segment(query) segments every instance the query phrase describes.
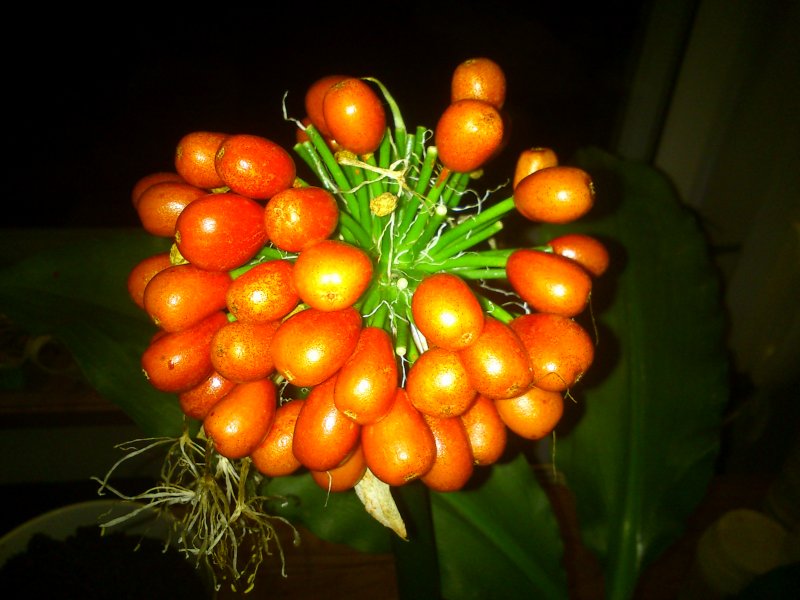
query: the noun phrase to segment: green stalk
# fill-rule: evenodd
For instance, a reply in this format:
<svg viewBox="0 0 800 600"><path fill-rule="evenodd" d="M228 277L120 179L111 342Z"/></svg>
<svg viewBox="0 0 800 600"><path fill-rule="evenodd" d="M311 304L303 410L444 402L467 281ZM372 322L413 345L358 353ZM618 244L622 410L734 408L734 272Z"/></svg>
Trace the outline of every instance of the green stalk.
<svg viewBox="0 0 800 600"><path fill-rule="evenodd" d="M472 230L496 221L516 208L512 196L501 201L489 208L467 218L463 221L442 234L437 243L437 247L445 248L450 244L455 241L466 236Z"/></svg>
<svg viewBox="0 0 800 600"><path fill-rule="evenodd" d="M397 488L395 492L396 501L409 530L408 541L404 541L393 535L393 549L397 566L399 597L403 600L415 600L419 599L434 600L441 599L440 577L429 490L418 480Z"/></svg>
<svg viewBox="0 0 800 600"><path fill-rule="evenodd" d="M505 268L477 268L473 269L458 269L451 271L453 273L465 279L477 280L488 279L506 279L507 275Z"/></svg>
<svg viewBox="0 0 800 600"><path fill-rule="evenodd" d="M410 325L404 318L398 317L393 318L395 341L395 346L398 356L406 356L409 348L409 344L414 345L410 338Z"/></svg>
<svg viewBox="0 0 800 600"><path fill-rule="evenodd" d="M477 294L477 298L487 314L506 324L510 323L516 316L498 304L490 300L481 294Z"/></svg>
<svg viewBox="0 0 800 600"><path fill-rule="evenodd" d="M337 191L341 197L345 205L346 210L350 212L355 218L359 219L359 212L357 199L352 191L353 186L346 176L343 170L336 160L325 140L313 126L309 125L305 130L314 148L319 155L338 188Z"/></svg>
<svg viewBox="0 0 800 600"><path fill-rule="evenodd" d="M338 192L338 188L330 177L328 172L322 160L314 149L310 141L294 145L294 150L312 170L318 178L325 189L332 193Z"/></svg>
<svg viewBox="0 0 800 600"><path fill-rule="evenodd" d="M420 195L424 194L429 183L438 155L438 150L434 147L428 148L419 174L419 178L414 188L414 192Z"/></svg>
<svg viewBox="0 0 800 600"><path fill-rule="evenodd" d="M382 293L381 286L379 279L375 279L366 292L359 300L356 306L361 314L365 317L374 311L375 309L382 300Z"/></svg>
<svg viewBox="0 0 800 600"><path fill-rule="evenodd" d="M341 211L339 215L340 227L342 234L348 236L360 246L365 249L373 247L373 242L369 235L352 215L345 211Z"/></svg>
<svg viewBox="0 0 800 600"><path fill-rule="evenodd" d="M384 136L379 147L378 154L378 166L384 169L388 169L391 162L392 140L391 132L388 129Z"/></svg>
<svg viewBox="0 0 800 600"><path fill-rule="evenodd" d="M367 187L365 174L363 168L356 166L341 166L348 179L352 184L352 190L356 197L358 208L358 219L363 227L368 231L372 228L370 224L369 193Z"/></svg>
<svg viewBox="0 0 800 600"><path fill-rule="evenodd" d="M380 303L377 307L366 319L368 325L379 328L384 328L389 316L389 307L384 303Z"/></svg>
<svg viewBox="0 0 800 600"><path fill-rule="evenodd" d="M378 79L371 77L365 77L362 79L372 82L378 86L390 109L394 125L396 143L399 149L405 148L406 143L406 126L400 109L393 97L385 86Z"/></svg>
<svg viewBox="0 0 800 600"><path fill-rule="evenodd" d="M450 183L442 194L442 200L449 208L453 208L459 204L460 200L463 195L469 180L469 173L456 173L451 176Z"/></svg>
<svg viewBox="0 0 800 600"><path fill-rule="evenodd" d="M369 183L368 185L370 198L375 198L388 189L378 173L369 169L365 169L366 178ZM371 167L382 168L376 162L374 154L369 154L366 161Z"/></svg>
<svg viewBox="0 0 800 600"><path fill-rule="evenodd" d="M447 174L440 178L425 197L425 204L416 210L416 215L410 227L406 229L400 228L400 235L403 236L401 244L401 251L416 248L415 256L421 248L425 248L432 237L447 215L446 207L438 202L441 193L447 182ZM429 206L434 208L433 215L428 211ZM439 207L445 208L443 212Z"/></svg>
<svg viewBox="0 0 800 600"><path fill-rule="evenodd" d="M483 227L466 231L463 237L453 240L448 244L442 244L446 234L442 235L435 246L428 253L432 261L439 261L449 258L478 244L492 237L502 230L503 226L502 221L496 221Z"/></svg>
<svg viewBox="0 0 800 600"><path fill-rule="evenodd" d="M495 251L491 250L485 251L473 251L444 259L427 262L420 262L415 265L415 268L426 273L434 273L440 271L449 271L457 269L464 269L487 268L491 267L500 268L505 268L508 257L515 249L505 249L507 250Z"/></svg>

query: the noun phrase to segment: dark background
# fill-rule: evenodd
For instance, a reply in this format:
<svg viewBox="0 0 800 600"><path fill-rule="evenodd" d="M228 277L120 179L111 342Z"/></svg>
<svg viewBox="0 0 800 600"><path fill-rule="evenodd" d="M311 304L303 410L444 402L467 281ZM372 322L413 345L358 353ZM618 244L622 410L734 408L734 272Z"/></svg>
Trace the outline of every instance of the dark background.
<svg viewBox="0 0 800 600"><path fill-rule="evenodd" d="M552 146L565 161L578 146L593 144L609 147L625 97L646 1L616 0L600 4L536 2L512 8L512 2L451 2L331 5L324 9L305 2L259 12L226 10L226 6L193 7L176 16L152 10L116 8L114 13L47 14L47 19L20 17L13 25L19 41L4 41L7 66L8 164L2 227L53 227L138 226L129 192L138 178L154 171L171 170L174 148L181 136L196 129L263 135L288 146L294 143L294 127L282 117L283 94L290 117L303 118L302 98L307 86L320 76L335 72L379 78L397 99L410 129L420 124L432 128L449 99L449 78L457 63L472 56L489 56L502 65L508 78L507 112L511 122L511 136L505 151L487 173L487 185L510 178L516 154L526 146Z"/></svg>

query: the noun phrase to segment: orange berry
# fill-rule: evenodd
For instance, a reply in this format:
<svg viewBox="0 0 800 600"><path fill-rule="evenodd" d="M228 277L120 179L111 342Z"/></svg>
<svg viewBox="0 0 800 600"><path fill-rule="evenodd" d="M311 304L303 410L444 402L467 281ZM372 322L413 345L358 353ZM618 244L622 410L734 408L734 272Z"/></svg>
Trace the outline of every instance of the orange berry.
<svg viewBox="0 0 800 600"><path fill-rule="evenodd" d="M538 440L550 434L559 422L563 414L563 396L560 392L544 390L534 386L529 389L523 394L515 398L496 400L494 402L500 417L509 429L524 438L532 440Z"/></svg>
<svg viewBox="0 0 800 600"><path fill-rule="evenodd" d="M147 285L156 274L172 266L169 252L162 252L147 257L139 261L129 273L127 280L127 287L129 295L135 304L144 310L144 291Z"/></svg>
<svg viewBox="0 0 800 600"><path fill-rule="evenodd" d="M210 351L212 363L216 371L225 377L238 383L260 379L268 376L274 372L275 366L271 350L273 338L280 324L278 321L266 322L254 322L232 321L220 328L213 337Z"/></svg>
<svg viewBox="0 0 800 600"><path fill-rule="evenodd" d="M348 457L339 466L323 471L310 470L310 474L317 485L328 492L339 492L346 491L353 488L362 478L366 471L367 467L362 447L359 443Z"/></svg>
<svg viewBox="0 0 800 600"><path fill-rule="evenodd" d="M425 475L432 467L436 454L436 442L433 434L420 413L410 402L404 389L398 388L392 408L381 420L362 426L361 441L367 466L378 479L391 486L400 486Z"/></svg>
<svg viewBox="0 0 800 600"><path fill-rule="evenodd" d="M592 288L592 281L587 271L575 261L554 253L536 249L520 248L509 256L506 265L506 271L509 282L518 295L535 310L571 317L578 315L586 308Z"/></svg>
<svg viewBox="0 0 800 600"><path fill-rule="evenodd" d="M435 128L434 139L439 159L443 165L453 172L468 173L478 169L498 152L504 141L505 127L503 117L495 106L481 100L467 98L451 103L443 112Z"/></svg>
<svg viewBox="0 0 800 600"><path fill-rule="evenodd" d="M386 132L386 116L381 99L369 84L362 79L351 77L342 80L331 86L325 94L323 101L324 122L336 143L344 149L359 155L369 154L377 150Z"/></svg>
<svg viewBox="0 0 800 600"><path fill-rule="evenodd" d="M468 59L459 64L454 71L451 82L451 103L462 99L469 98L485 101L499 109L503 107L506 95L506 81L505 74L500 66L491 59L484 57Z"/></svg>
<svg viewBox="0 0 800 600"><path fill-rule="evenodd" d="M176 172L187 182L192 185L205 190L209 190L223 187L224 183L216 170L215 159L218 148L228 135L218 132L196 131L184 135L179 141L176 147L174 161Z"/></svg>
<svg viewBox="0 0 800 600"><path fill-rule="evenodd" d="M196 386L179 394L178 399L182 412L188 417L202 421L208 414L215 404L225 396L237 383L224 377L214 370L213 372L202 382Z"/></svg>
<svg viewBox="0 0 800 600"><path fill-rule="evenodd" d="M409 399L416 409L425 415L441 417L453 417L461 414L467 410L477 396L477 392L470 382L467 372L457 353L440 347L431 347L419 356L408 371L406 382L406 388Z"/></svg>
<svg viewBox="0 0 800 600"><path fill-rule="evenodd" d="M475 342L483 329L484 323L484 313L479 301L466 282L458 276L448 273L437 273L422 280L413 294L411 306L415 324L430 344L455 351L466 347Z"/></svg>
<svg viewBox="0 0 800 600"><path fill-rule="evenodd" d="M534 375L533 384L539 388L550 391L562 392L577 383L593 362L594 354L594 345L587 331L571 318L549 313L532 313L517 317L509 323L523 342L530 358Z"/></svg>
<svg viewBox="0 0 800 600"><path fill-rule="evenodd" d="M520 154L516 163L512 189L515 189L520 181L525 177L541 169L558 165L558 159L556 153L552 149L544 147L534 147L523 150Z"/></svg>
<svg viewBox="0 0 800 600"><path fill-rule="evenodd" d="M359 442L361 427L342 412L337 409L334 402L334 392L336 377L333 377L313 387L298 414L293 437L293 451L296 458L309 470L326 471L340 466Z"/></svg>
<svg viewBox="0 0 800 600"><path fill-rule="evenodd" d="M574 221L585 215L593 207L595 196L594 184L588 173L577 167L559 165L540 169L521 179L514 190L513 197L517 210L526 218L535 222L562 224Z"/></svg>
<svg viewBox="0 0 800 600"><path fill-rule="evenodd" d="M530 359L521 340L509 326L490 316L485 316L483 330L475 342L457 353L465 369L470 382L477 392L491 398L512 397L520 393L531 384L533 376L530 366Z"/></svg>
<svg viewBox="0 0 800 600"><path fill-rule="evenodd" d="M279 477L292 474L302 466L293 453L293 439L297 417L304 403L304 399L295 399L284 403L278 407L271 427L267 435L251 452L250 456L256 469L265 476L272 477Z"/></svg>
<svg viewBox="0 0 800 600"><path fill-rule="evenodd" d="M238 384L219 401L214 406L203 421L204 431L213 442L215 450L221 455L230 459L237 459L247 457L267 435L272 425L277 407L277 389L271 379L265 378L259 380Z"/></svg>
<svg viewBox="0 0 800 600"><path fill-rule="evenodd" d="M555 253L575 261L587 270L593 277L600 277L608 268L610 261L609 252L603 243L594 237L585 234L575 233L570 233L552 239L549 244Z"/></svg>
<svg viewBox="0 0 800 600"><path fill-rule="evenodd" d="M469 440L474 464L483 466L493 464L502 456L507 444L507 429L498 412L494 401L486 396L479 395L467 411L460 416Z"/></svg>
<svg viewBox="0 0 800 600"><path fill-rule="evenodd" d="M435 491L442 492L456 491L462 488L472 476L473 470L473 458L468 436L463 423L459 418L450 417L444 418L423 416L434 437L436 446L436 453L432 468L420 478L424 484Z"/></svg>

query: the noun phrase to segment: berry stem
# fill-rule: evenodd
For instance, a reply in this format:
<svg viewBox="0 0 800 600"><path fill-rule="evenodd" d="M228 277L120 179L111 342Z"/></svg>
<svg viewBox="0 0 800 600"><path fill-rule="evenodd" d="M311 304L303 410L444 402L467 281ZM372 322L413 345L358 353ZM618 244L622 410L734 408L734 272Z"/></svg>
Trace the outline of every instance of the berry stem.
<svg viewBox="0 0 800 600"><path fill-rule="evenodd" d="M452 243L457 240L468 236L470 231L477 229L497 221L505 215L516 208L512 197L503 200L491 207L481 212L466 218L460 223L442 234L437 243L437 247L445 249ZM436 256L436 252L432 252L432 256Z"/></svg>
<svg viewBox="0 0 800 600"><path fill-rule="evenodd" d="M470 251L453 256L438 260L433 260L429 262L419 262L414 268L427 273L433 273L444 270L449 271L459 269L492 268L505 268L508 257L515 249L508 249L500 251Z"/></svg>
<svg viewBox="0 0 800 600"><path fill-rule="evenodd" d="M324 139L312 125L306 127L306 132L314 148L319 155L325 167L332 177L337 187L336 191L342 199L346 210L357 219L359 218L359 210L357 198L353 192L353 186L346 176L344 171L337 161Z"/></svg>
<svg viewBox="0 0 800 600"><path fill-rule="evenodd" d="M354 241L363 248L369 248L373 247L373 242L369 235L355 218L351 214L346 211L340 211L339 215L340 225L340 231L347 241Z"/></svg>
<svg viewBox="0 0 800 600"><path fill-rule="evenodd" d="M372 77L364 77L363 79L371 82L378 86L390 109L394 125L395 133L395 138L398 148L404 148L406 143L406 126L400 109L393 97L380 80Z"/></svg>
<svg viewBox="0 0 800 600"><path fill-rule="evenodd" d="M443 241L447 232L440 237L438 242L429 253L430 259L433 261L443 260L454 256L459 253L468 249L496 235L503 227L502 222L498 220L482 227L471 229L465 232L464 236L451 241L450 243L444 243Z"/></svg>
<svg viewBox="0 0 800 600"><path fill-rule="evenodd" d="M506 324L510 323L515 317L515 315L504 308L500 305L490 300L481 294L477 294L478 299L487 314Z"/></svg>
<svg viewBox="0 0 800 600"><path fill-rule="evenodd" d="M324 164L316 151L310 141L294 145L294 150L314 172L319 179L323 187L332 193L336 193L338 189L325 168Z"/></svg>

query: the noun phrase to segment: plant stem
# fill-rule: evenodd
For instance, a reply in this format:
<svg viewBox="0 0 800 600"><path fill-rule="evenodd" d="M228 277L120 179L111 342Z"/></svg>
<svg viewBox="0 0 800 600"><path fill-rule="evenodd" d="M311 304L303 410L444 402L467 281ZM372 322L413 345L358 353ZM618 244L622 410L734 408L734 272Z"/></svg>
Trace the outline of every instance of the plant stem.
<svg viewBox="0 0 800 600"><path fill-rule="evenodd" d="M447 259L480 243L494 236L501 230L503 226L501 221L496 221L485 226L469 230L465 232L463 237L453 240L448 244L442 241L446 234L442 235L433 249L429 251L429 257L434 261Z"/></svg>
<svg viewBox="0 0 800 600"><path fill-rule="evenodd" d="M469 231L499 220L503 216L515 209L513 197L509 197L499 202L493 206L481 212L466 218L465 220L442 234L437 244L440 248L446 248L448 244L467 235Z"/></svg>

